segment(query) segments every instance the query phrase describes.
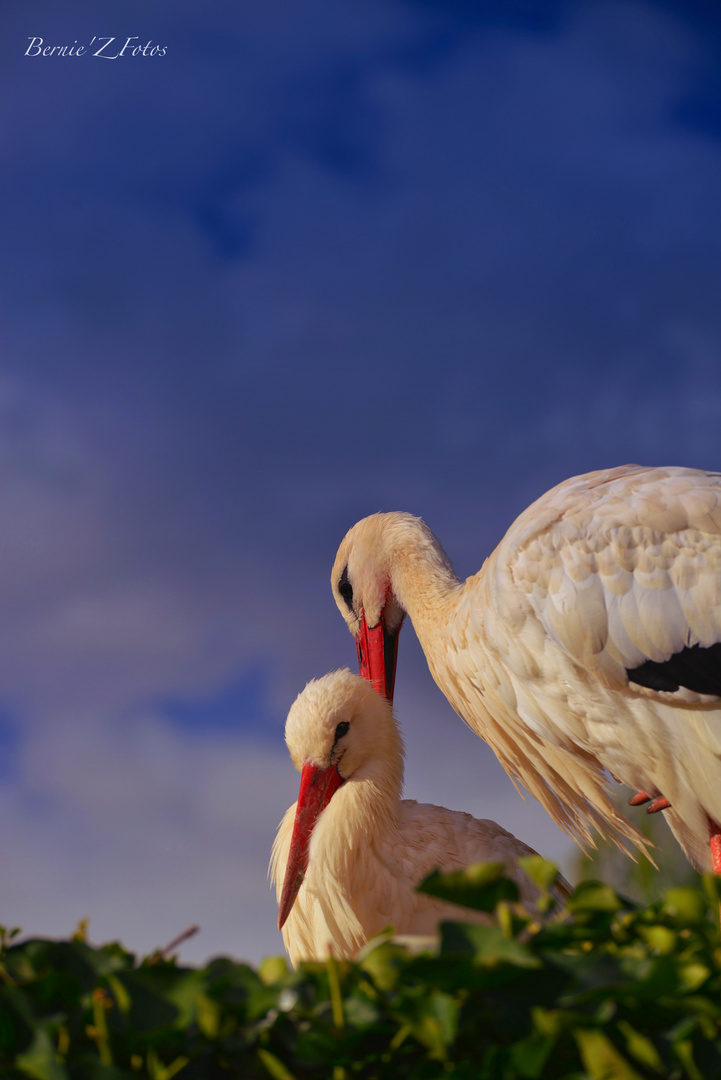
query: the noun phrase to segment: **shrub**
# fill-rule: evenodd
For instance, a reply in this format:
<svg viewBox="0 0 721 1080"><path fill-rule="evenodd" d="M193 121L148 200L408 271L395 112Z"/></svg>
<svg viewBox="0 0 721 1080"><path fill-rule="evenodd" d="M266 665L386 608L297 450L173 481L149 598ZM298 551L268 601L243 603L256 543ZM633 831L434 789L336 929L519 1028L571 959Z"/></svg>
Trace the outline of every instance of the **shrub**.
<svg viewBox="0 0 721 1080"><path fill-rule="evenodd" d="M459 874L433 875L422 886L426 891L496 913L492 925L444 923L439 946L427 952L412 952L384 933L353 962L308 963L291 972L283 958L269 958L257 968L220 957L201 969L184 967L157 954L139 961L119 944L92 947L81 933L66 942L35 939L18 943L5 932L0 955L0 1076L44 1080L170 1080L352 1078L495 1080L642 1080L656 1078L721 1079L721 949L718 925L719 881L708 876L700 888L678 887L647 907L635 905L598 880L579 884L563 918L541 923L517 905L499 868L489 866ZM555 869L536 857L526 867L545 888L552 883Z"/></svg>

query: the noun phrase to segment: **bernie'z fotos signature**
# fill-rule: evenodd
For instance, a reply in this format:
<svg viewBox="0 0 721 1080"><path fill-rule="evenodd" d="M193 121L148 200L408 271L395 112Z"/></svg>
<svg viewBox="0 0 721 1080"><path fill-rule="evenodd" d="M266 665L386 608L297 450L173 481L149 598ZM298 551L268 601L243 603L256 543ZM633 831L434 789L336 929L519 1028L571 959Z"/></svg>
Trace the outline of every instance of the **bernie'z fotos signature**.
<svg viewBox="0 0 721 1080"><path fill-rule="evenodd" d="M75 57L89 54L93 56L112 60L132 56L166 56L167 46L161 46L149 41L144 45L136 44L140 40L137 35L126 38L124 44L119 43L123 40L112 36L103 37L94 36L89 45L78 45L77 40L71 45L45 45L42 37L27 37L30 42L24 56L70 56Z"/></svg>

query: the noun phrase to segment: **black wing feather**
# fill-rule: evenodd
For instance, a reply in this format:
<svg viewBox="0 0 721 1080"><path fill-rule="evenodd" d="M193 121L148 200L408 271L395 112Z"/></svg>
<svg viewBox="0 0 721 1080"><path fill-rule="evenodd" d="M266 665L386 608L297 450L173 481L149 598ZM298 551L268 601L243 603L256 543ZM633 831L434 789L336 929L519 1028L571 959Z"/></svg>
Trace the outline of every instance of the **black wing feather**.
<svg viewBox="0 0 721 1080"><path fill-rule="evenodd" d="M675 692L681 687L700 694L721 696L721 642L708 647L695 646L686 647L663 662L648 661L633 669L626 669L630 681L657 691Z"/></svg>

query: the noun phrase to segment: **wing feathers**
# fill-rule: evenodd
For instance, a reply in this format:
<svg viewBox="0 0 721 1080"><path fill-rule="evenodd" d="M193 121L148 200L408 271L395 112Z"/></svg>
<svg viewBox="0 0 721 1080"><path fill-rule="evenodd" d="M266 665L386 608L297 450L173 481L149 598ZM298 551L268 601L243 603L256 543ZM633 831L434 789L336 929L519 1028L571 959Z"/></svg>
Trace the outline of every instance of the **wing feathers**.
<svg viewBox="0 0 721 1080"><path fill-rule="evenodd" d="M676 692L681 686L703 695L721 695L721 642L705 649L697 645L682 650L663 663L648 661L636 668L628 671L629 679L633 682L659 691Z"/></svg>
<svg viewBox="0 0 721 1080"><path fill-rule="evenodd" d="M498 552L548 634L578 663L594 672L609 665L602 652L626 670L639 672L640 685L666 692L673 685L698 693L719 693L699 688L719 685L709 667L715 663L715 651L703 660L675 659L671 668L658 669L697 644L707 649L721 641L721 475L676 469L640 470L612 470L604 481L591 476L593 483L560 485L522 515L508 533Z"/></svg>

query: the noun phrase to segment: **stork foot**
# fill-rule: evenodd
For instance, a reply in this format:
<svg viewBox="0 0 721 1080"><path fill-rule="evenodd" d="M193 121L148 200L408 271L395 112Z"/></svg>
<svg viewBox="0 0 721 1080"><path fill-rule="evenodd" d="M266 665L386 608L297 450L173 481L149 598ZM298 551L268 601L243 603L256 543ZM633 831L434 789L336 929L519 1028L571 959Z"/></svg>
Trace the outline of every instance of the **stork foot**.
<svg viewBox="0 0 721 1080"><path fill-rule="evenodd" d="M648 814L652 814L670 808L671 804L667 798L663 797L659 797L647 807L646 812Z"/></svg>
<svg viewBox="0 0 721 1080"><path fill-rule="evenodd" d="M662 796L655 799L647 809L648 814L656 813L663 810L670 808L671 804L667 798ZM651 797L646 791L639 791L627 801L630 806L639 806L651 801Z"/></svg>

